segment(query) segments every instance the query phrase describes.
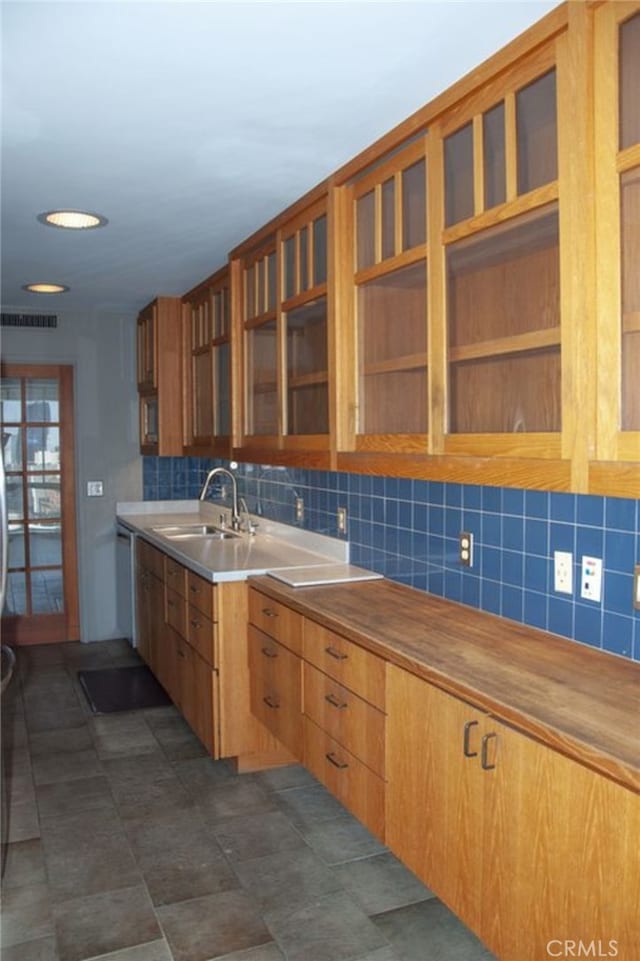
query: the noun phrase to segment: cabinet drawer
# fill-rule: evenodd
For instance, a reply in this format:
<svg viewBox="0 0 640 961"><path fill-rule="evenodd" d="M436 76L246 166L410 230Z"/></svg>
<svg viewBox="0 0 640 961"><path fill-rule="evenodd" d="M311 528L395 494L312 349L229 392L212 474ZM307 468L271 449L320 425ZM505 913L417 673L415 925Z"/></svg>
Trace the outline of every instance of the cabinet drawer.
<svg viewBox="0 0 640 961"><path fill-rule="evenodd" d="M137 538L136 544L137 550L137 560L138 566L148 569L157 577L162 580L164 577L164 554L153 546L141 538Z"/></svg>
<svg viewBox="0 0 640 961"><path fill-rule="evenodd" d="M304 713L317 725L381 777L385 777L385 714L309 664L305 662L303 671Z"/></svg>
<svg viewBox="0 0 640 961"><path fill-rule="evenodd" d="M214 598L215 588L213 584L191 571L187 570L187 597L189 604L196 608L211 620L215 620L215 607Z"/></svg>
<svg viewBox="0 0 640 961"><path fill-rule="evenodd" d="M166 622L185 639L187 635L186 626L186 603L184 598L174 590L168 587L166 588Z"/></svg>
<svg viewBox="0 0 640 961"><path fill-rule="evenodd" d="M296 758L302 758L303 744L301 701L301 658L250 625L249 634L250 699L252 712Z"/></svg>
<svg viewBox="0 0 640 961"><path fill-rule="evenodd" d="M251 587L249 593L249 619L251 623L298 654L302 653L302 616L288 607L273 600Z"/></svg>
<svg viewBox="0 0 640 961"><path fill-rule="evenodd" d="M385 827L385 782L307 717L304 717L304 765L370 830L380 839L384 841Z"/></svg>
<svg viewBox="0 0 640 961"><path fill-rule="evenodd" d="M189 643L212 668L217 668L217 660L215 656L215 624L193 604L189 604L187 608L187 638Z"/></svg>
<svg viewBox="0 0 640 961"><path fill-rule="evenodd" d="M169 557L165 555L165 582L167 587L175 591L185 599L187 595L186 586L186 568L181 564L175 561Z"/></svg>
<svg viewBox="0 0 640 961"><path fill-rule="evenodd" d="M370 703L384 711L385 703L385 691L386 661L335 633L306 618L304 618L303 649L304 658L323 672L358 694Z"/></svg>

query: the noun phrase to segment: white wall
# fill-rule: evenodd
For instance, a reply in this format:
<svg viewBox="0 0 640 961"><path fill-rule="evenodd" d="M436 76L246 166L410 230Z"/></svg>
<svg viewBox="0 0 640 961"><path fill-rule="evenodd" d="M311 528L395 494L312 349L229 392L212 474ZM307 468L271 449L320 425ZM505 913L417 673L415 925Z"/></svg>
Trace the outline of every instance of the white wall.
<svg viewBox="0 0 640 961"><path fill-rule="evenodd" d="M125 317L109 312L97 311L90 314L58 313L58 328L51 329L2 328L2 360L8 363L45 363L68 364L74 366L75 455L81 640L88 642L121 636L117 614L115 574L115 506L117 501L142 500L142 461L139 453L135 359L135 317ZM101 498L87 498L86 493L88 480L103 480L105 495ZM55 312L56 307L47 305L43 312Z"/></svg>

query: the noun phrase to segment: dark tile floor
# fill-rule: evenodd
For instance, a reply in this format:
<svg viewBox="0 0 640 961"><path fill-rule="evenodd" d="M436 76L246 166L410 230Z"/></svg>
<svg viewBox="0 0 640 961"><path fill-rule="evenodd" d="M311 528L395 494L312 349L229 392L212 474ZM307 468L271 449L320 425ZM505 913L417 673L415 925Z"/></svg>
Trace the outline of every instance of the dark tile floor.
<svg viewBox="0 0 640 961"><path fill-rule="evenodd" d="M88 645L68 644L19 650L18 674L3 703L3 755L12 772L7 779L9 842L2 886L2 961L208 961L217 957L230 961L483 961L492 957L460 922L300 766L236 777L226 763L211 761L174 708L98 716L91 715L76 676L78 669L137 663L137 657L124 642L112 641Z"/></svg>

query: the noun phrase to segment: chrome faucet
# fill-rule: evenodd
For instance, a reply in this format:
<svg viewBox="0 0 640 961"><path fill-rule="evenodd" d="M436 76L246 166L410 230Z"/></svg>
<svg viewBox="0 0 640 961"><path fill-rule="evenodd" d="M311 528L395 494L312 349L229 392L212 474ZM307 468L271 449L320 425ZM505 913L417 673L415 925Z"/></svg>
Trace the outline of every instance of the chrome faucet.
<svg viewBox="0 0 640 961"><path fill-rule="evenodd" d="M200 501L204 501L208 492L210 484L214 477L220 475L224 475L230 480L232 488L232 499L231 526L232 530L237 531L241 530L241 518L239 510L238 501L237 481L235 476L227 469L223 467L218 467L209 471L199 496Z"/></svg>

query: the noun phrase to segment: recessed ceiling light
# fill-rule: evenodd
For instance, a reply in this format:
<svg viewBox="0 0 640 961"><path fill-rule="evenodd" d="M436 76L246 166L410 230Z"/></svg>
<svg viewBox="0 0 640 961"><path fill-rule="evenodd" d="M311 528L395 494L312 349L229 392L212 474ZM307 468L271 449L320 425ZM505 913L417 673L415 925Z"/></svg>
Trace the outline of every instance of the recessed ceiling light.
<svg viewBox="0 0 640 961"><path fill-rule="evenodd" d="M43 224L55 227L69 229L91 229L104 226L108 223L108 219L99 214L76 210L54 210L39 214L37 218Z"/></svg>
<svg viewBox="0 0 640 961"><path fill-rule="evenodd" d="M22 289L29 292L49 294L54 294L66 292L70 289L69 287L64 285L51 283L33 283L31 284L23 285Z"/></svg>

